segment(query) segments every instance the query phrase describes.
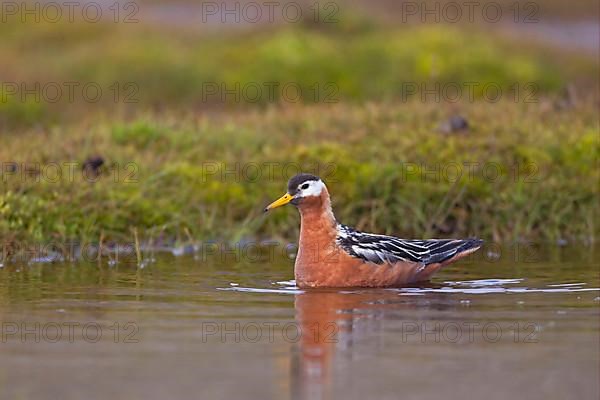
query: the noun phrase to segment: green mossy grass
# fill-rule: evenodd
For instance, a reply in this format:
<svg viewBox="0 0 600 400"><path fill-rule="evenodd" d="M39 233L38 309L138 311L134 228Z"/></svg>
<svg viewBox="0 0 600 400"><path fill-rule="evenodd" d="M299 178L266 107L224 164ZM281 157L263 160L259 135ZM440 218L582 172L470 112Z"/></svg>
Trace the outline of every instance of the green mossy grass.
<svg viewBox="0 0 600 400"><path fill-rule="evenodd" d="M16 172L3 175L4 190L0 195L0 235L4 238L44 240L74 238L97 239L101 232L112 238L129 237L131 227L138 227L141 236L192 237L202 239L253 237L291 237L297 231L298 219L293 210L278 210L265 216L261 208L284 192L287 178L300 169L320 174L329 186L339 220L362 229L408 237L473 235L496 240L590 240L597 236L598 227L593 223L598 211L597 195L599 142L596 100L584 102L570 108L556 109L549 100L527 105L511 102L453 104L393 103L275 106L266 109L211 116L140 115L128 122L105 119L49 129L29 129L14 137L0 148L0 159L42 165L39 178ZM466 132L443 134L438 125L458 109L472 127ZM97 179L80 171L83 161L90 155L100 155L106 160ZM78 162L72 179L66 175L68 162ZM51 162L61 166L62 179L56 179Z"/></svg>

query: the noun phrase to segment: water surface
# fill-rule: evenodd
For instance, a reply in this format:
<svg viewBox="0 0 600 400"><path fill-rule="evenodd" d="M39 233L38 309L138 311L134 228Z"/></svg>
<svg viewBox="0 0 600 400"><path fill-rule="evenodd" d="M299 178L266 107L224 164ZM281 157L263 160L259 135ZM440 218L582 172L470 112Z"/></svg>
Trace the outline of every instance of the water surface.
<svg viewBox="0 0 600 400"><path fill-rule="evenodd" d="M599 399L600 391L599 273L593 248L537 248L534 258L506 250L499 259L486 253L444 269L426 286L397 289L299 291L294 285L291 259L257 261L229 255L225 259L163 255L141 269L133 263L4 263L0 271L0 397L8 399L204 398L219 399L253 398L295 399L366 398L394 399L467 398Z"/></svg>

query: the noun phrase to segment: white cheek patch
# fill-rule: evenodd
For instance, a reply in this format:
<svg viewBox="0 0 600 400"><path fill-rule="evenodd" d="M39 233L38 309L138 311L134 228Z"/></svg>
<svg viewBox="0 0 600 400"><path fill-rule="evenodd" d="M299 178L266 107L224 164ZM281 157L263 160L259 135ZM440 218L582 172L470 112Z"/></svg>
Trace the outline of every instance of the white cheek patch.
<svg viewBox="0 0 600 400"><path fill-rule="evenodd" d="M325 186L323 182L320 180L318 181L310 181L309 186L308 188L301 191L302 197L315 196L320 196L322 191Z"/></svg>

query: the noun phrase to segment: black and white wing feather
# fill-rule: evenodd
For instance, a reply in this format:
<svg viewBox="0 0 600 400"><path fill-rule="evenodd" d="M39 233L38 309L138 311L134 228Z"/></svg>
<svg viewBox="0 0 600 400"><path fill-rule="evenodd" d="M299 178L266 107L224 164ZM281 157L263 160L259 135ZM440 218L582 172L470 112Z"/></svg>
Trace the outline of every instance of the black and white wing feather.
<svg viewBox="0 0 600 400"><path fill-rule="evenodd" d="M475 250L481 246L483 240L475 239L446 239L412 240L402 239L390 236L364 233L340 224L338 228L337 244L351 255L376 264L393 263L401 261L421 263L425 265L442 262L468 250Z"/></svg>

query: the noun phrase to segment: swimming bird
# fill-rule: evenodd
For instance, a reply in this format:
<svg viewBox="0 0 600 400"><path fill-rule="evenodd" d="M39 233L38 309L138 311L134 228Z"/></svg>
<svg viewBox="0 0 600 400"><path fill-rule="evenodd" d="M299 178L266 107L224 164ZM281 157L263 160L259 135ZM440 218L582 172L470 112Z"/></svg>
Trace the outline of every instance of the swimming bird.
<svg viewBox="0 0 600 400"><path fill-rule="evenodd" d="M479 239L444 239L410 240L384 235L365 233L339 223L333 214L329 192L324 182L317 176L303 173L292 177L288 183L287 193L266 207L265 212L290 203L297 207L301 216L300 236L294 271L297 286L302 288L319 287L396 287L427 280L442 267L480 249L483 241Z"/></svg>

